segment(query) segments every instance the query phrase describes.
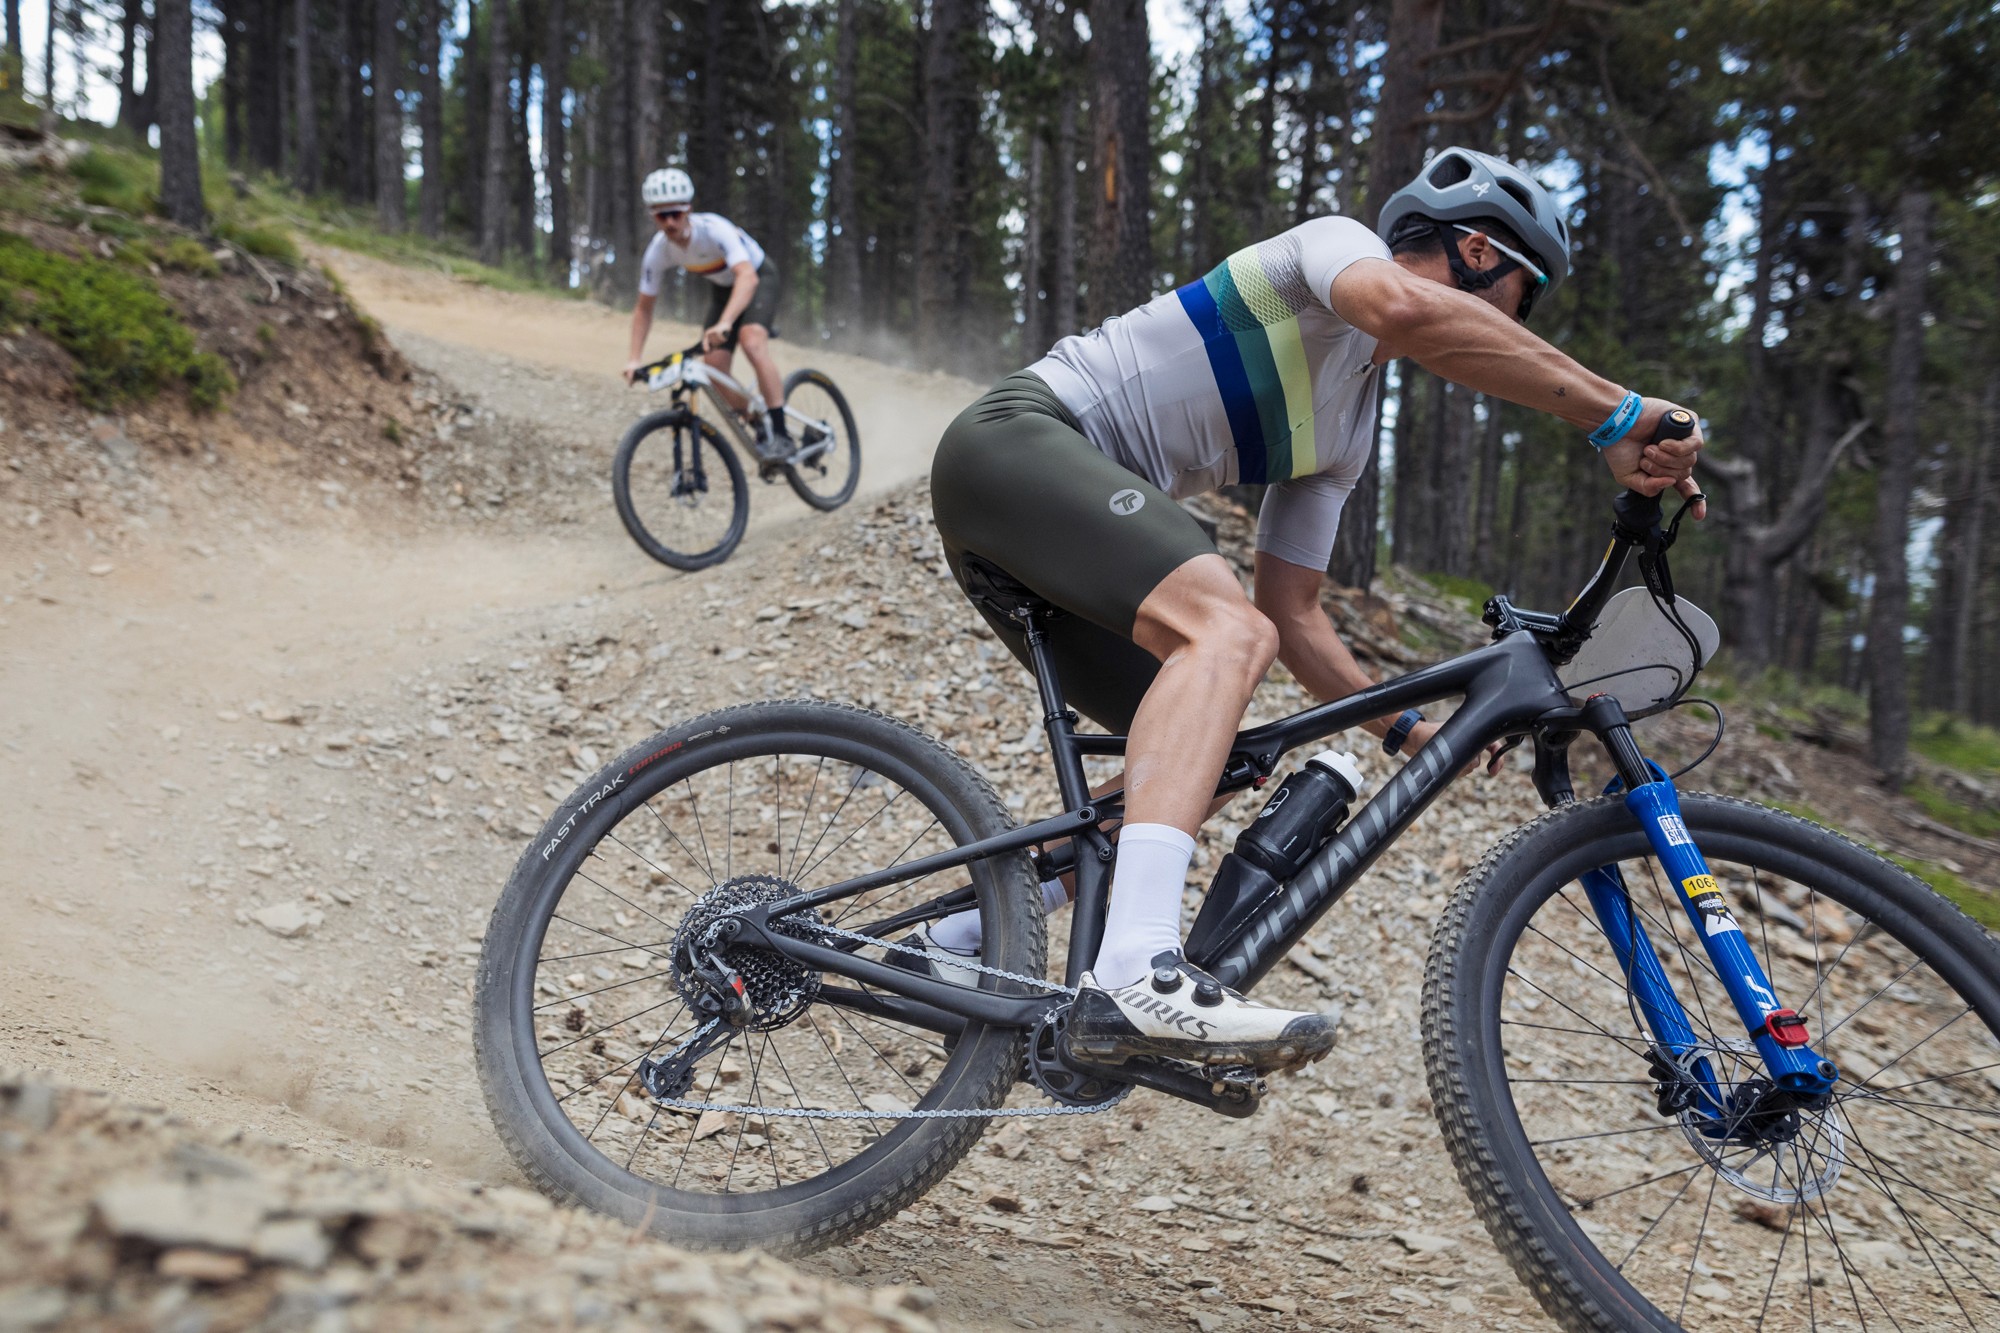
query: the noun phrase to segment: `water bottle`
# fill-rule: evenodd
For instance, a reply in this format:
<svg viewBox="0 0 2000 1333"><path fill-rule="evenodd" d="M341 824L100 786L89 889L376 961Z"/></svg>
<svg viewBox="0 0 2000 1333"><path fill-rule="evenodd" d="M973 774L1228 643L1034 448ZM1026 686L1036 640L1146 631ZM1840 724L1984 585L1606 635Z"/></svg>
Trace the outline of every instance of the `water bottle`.
<svg viewBox="0 0 2000 1333"><path fill-rule="evenodd" d="M1188 936L1186 948L1190 957L1204 957L1228 943L1337 831L1362 786L1362 776L1352 755L1328 750L1314 756L1285 779L1225 856Z"/></svg>

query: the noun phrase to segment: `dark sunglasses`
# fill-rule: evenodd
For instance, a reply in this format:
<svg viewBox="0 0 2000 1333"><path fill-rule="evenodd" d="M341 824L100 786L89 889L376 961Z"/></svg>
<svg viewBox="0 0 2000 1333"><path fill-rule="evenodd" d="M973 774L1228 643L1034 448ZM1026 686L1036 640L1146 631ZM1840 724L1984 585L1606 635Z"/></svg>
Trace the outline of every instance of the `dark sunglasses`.
<svg viewBox="0 0 2000 1333"><path fill-rule="evenodd" d="M687 208L654 209L652 216L657 220L666 220L686 215L692 211Z"/></svg>

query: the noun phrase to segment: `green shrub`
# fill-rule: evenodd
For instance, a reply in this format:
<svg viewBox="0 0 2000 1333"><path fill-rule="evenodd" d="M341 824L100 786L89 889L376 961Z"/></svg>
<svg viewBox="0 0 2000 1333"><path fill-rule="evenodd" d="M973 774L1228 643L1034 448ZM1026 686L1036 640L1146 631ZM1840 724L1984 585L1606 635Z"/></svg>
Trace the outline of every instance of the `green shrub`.
<svg viewBox="0 0 2000 1333"><path fill-rule="evenodd" d="M36 247L24 237L0 231L0 300L12 317L42 331L70 352L77 362L77 385L84 402L96 408L144 400L177 382L185 384L192 404L205 411L217 407L236 386L232 374L219 357L199 351L188 329L146 276L120 264L87 258L72 258Z"/></svg>
<svg viewBox="0 0 2000 1333"><path fill-rule="evenodd" d="M1909 872L1928 883L1942 896L1953 902L1988 930L2000 931L2000 898L1970 883L1938 863L1891 854L1889 858Z"/></svg>
<svg viewBox="0 0 2000 1333"><path fill-rule="evenodd" d="M199 242L189 237L171 237L154 241L149 248L156 262L163 268L204 277L216 277L220 275L220 266L207 248Z"/></svg>
<svg viewBox="0 0 2000 1333"><path fill-rule="evenodd" d="M1965 833L1984 838L2000 838L2000 811L1966 806L1927 781L1919 779L1908 786L1906 792L1933 820Z"/></svg>
<svg viewBox="0 0 2000 1333"><path fill-rule="evenodd" d="M132 216L144 216L154 211L157 204L157 170L149 160L134 155L93 147L72 161L69 169L81 186L81 199L88 205L111 208Z"/></svg>
<svg viewBox="0 0 2000 1333"><path fill-rule="evenodd" d="M261 257L275 259L290 265L297 265L301 260L300 252L288 232L280 226L270 224L246 225L231 221L218 221L213 228L217 236L233 243L249 253Z"/></svg>
<svg viewBox="0 0 2000 1333"><path fill-rule="evenodd" d="M1977 775L2000 775L2000 732L1947 713L1933 713L1922 718L1915 728L1912 740L1913 747L1928 758L1949 767Z"/></svg>

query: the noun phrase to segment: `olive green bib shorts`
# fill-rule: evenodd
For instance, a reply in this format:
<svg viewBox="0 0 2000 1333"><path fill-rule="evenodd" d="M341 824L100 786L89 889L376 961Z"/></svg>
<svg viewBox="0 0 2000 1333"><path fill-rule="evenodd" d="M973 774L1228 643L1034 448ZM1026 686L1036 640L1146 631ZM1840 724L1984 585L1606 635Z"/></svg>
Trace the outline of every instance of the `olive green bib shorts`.
<svg viewBox="0 0 2000 1333"><path fill-rule="evenodd" d="M1102 453L1083 434L1075 418L1040 376L1024 371L1009 375L961 413L947 429L936 451L930 478L934 517L952 573L969 597L980 578L976 566L968 576L968 556L996 567L1069 615L1055 617L1047 626L1049 646L1066 699L1081 713L1113 733L1127 733L1139 703L1157 673L1159 661L1130 640L1140 604L1171 573L1191 558L1217 550L1197 522L1164 492ZM983 617L1020 662L1031 664L1025 638L1016 622L975 600Z"/></svg>

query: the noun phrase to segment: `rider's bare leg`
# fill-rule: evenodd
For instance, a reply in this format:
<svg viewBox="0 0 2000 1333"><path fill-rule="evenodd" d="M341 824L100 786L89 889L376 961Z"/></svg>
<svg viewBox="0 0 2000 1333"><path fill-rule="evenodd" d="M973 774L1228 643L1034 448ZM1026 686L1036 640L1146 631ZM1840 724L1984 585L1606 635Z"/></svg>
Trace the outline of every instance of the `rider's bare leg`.
<svg viewBox="0 0 2000 1333"><path fill-rule="evenodd" d="M1100 985L1112 988L1130 984L1146 974L1156 954L1180 947L1180 899L1195 832L1213 804L1215 787L1245 708L1278 654L1278 631L1250 602L1222 556L1210 554L1186 561L1156 587L1139 607L1132 639L1163 663L1134 716L1127 745L1125 818L1103 941L1091 971Z"/></svg>
<svg viewBox="0 0 2000 1333"><path fill-rule="evenodd" d="M704 354L703 361L711 368L729 376L733 367L734 353L726 348L715 348ZM720 383L715 383L714 388L731 408L739 412L743 411L748 402L747 396L732 391Z"/></svg>
<svg viewBox="0 0 2000 1333"><path fill-rule="evenodd" d="M751 364L761 393L771 413L772 428L778 433L786 433L782 410L784 396L783 383L770 352L770 340L767 328L759 324L746 324L738 328L738 343Z"/></svg>

